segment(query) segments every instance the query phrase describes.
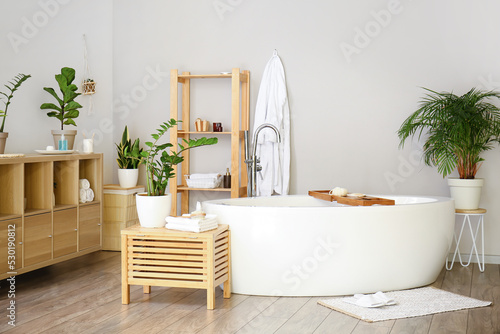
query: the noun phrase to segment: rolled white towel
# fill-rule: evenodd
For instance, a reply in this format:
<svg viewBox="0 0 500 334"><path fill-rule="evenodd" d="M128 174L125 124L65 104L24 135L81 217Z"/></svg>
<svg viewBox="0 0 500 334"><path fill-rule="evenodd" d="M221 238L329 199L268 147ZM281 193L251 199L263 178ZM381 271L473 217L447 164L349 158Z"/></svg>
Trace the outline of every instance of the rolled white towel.
<svg viewBox="0 0 500 334"><path fill-rule="evenodd" d="M82 189L89 189L90 187L90 182L86 179L80 179L79 182L79 188Z"/></svg>
<svg viewBox="0 0 500 334"><path fill-rule="evenodd" d="M86 196L87 202L92 202L94 199L94 194L93 190L89 188L90 189L86 189Z"/></svg>
<svg viewBox="0 0 500 334"><path fill-rule="evenodd" d="M80 203L86 203L87 201L87 190L85 189L80 189L79 192L79 199Z"/></svg>

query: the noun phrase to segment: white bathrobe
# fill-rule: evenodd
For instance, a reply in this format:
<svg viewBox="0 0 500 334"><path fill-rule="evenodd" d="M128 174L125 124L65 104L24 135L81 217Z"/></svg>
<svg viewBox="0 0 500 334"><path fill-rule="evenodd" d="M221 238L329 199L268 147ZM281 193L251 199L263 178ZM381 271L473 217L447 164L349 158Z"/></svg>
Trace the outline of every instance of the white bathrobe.
<svg viewBox="0 0 500 334"><path fill-rule="evenodd" d="M275 50L273 56L266 65L263 75L259 91L256 107L253 132L263 123L271 123L279 129L281 137L281 143L278 143L275 133L272 129L266 128L259 133L259 137L257 149L257 155L260 159L262 167L262 171L257 175L257 196L268 196L274 193L285 195L289 194L290 164L290 114L287 93L284 69L280 59Z"/></svg>

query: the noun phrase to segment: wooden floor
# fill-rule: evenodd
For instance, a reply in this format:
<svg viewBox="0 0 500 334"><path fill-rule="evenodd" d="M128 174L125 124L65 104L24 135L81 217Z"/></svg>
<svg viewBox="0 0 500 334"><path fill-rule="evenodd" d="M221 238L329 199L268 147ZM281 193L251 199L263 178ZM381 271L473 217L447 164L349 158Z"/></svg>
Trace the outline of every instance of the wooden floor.
<svg viewBox="0 0 500 334"><path fill-rule="evenodd" d="M212 311L206 310L206 294L204 290L153 287L150 295L142 293L142 287L131 287L131 305L121 305L120 274L120 253L101 251L16 277L16 328L7 324L6 310L9 301L6 281L0 282L0 332L17 333L190 333L331 333L335 334L358 333L500 333L500 265L486 265L485 273L480 273L476 265L466 269L456 264L452 271L443 271L433 286L464 295L495 302L491 307L438 314L431 316L373 323L367 323L317 305L318 298L300 297L291 298L263 297L233 294L231 299L223 299L221 290L217 288L216 309Z"/></svg>

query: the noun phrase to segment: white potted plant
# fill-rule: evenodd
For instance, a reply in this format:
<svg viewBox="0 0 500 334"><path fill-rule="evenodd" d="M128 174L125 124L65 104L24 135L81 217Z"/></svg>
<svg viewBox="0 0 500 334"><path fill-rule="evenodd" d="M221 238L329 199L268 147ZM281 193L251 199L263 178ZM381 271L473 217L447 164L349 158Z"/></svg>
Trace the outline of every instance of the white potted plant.
<svg viewBox="0 0 500 334"><path fill-rule="evenodd" d="M4 132L5 124L8 108L11 103L12 98L14 93L21 85L24 81L28 79L32 75L18 74L9 82L10 86L5 84L5 86L9 91L9 93L0 92L1 95L0 98L4 104L4 110L0 110L0 117L2 120L0 127L0 154L4 154L6 142L8 136L8 132Z"/></svg>
<svg viewBox="0 0 500 334"><path fill-rule="evenodd" d="M58 83L62 95L60 98L53 88L47 87L42 88L57 100L57 105L52 103L44 103L39 107L43 110L52 110L47 113L48 116L57 118L60 122L60 130L52 130L55 147L58 147L58 143L62 136L67 140L67 149L72 151L77 130L64 130L64 125L71 125L76 126L75 120L79 115L78 109L83 107L79 103L75 101L75 98L81 94L76 92L78 88L73 82L75 78L75 70L68 67L61 68L61 74L56 74L55 78Z"/></svg>
<svg viewBox="0 0 500 334"><path fill-rule="evenodd" d="M182 152L197 147L216 144L219 140L216 138L204 138L187 140L183 139L183 144L173 143L169 143L159 144L160 139L171 128L179 123L174 119L170 119L169 121L162 123L156 133L152 134L153 142L144 142L147 147L141 154L141 162L146 166L146 176L147 182L146 187L147 193L140 193L136 195L136 202L138 215L141 226L146 227L164 227L166 223L165 218L170 214L171 204L171 195L166 192L169 179L174 177L175 175L173 166L177 165L183 161ZM169 149L178 144L179 149Z"/></svg>
<svg viewBox="0 0 500 334"><path fill-rule="evenodd" d="M440 93L427 89L428 93L420 104L420 108L407 118L401 126L398 132L401 148L408 137L412 137L418 133L419 139L425 129L428 136L423 147L425 164L437 166L440 173L445 177L449 175L456 169L458 170L459 178L448 178L451 195L455 200L455 208L460 209L477 209L479 205L481 188L485 180L474 178L484 159L480 155L485 151L492 149L495 142L498 143L500 139L500 117L499 108L490 102L494 99L500 99L500 93L493 91L482 91L474 88L462 96L458 96L448 92Z"/></svg>
<svg viewBox="0 0 500 334"><path fill-rule="evenodd" d="M139 137L133 143L129 137L128 127L125 126L121 141L119 144L115 144L116 146L118 156L116 160L119 168L118 171L118 176L120 187L127 188L135 187L137 185L138 177L138 166L140 162L141 154L143 150L140 146Z"/></svg>

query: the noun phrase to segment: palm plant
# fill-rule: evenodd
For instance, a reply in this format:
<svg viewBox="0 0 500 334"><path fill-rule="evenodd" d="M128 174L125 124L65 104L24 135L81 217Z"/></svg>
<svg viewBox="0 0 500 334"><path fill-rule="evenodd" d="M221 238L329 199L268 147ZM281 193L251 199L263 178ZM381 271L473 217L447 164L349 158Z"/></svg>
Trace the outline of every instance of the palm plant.
<svg viewBox="0 0 500 334"><path fill-rule="evenodd" d="M171 128L177 125L179 121L171 118L169 121L162 123L156 133L151 135L154 141L145 143L149 148L141 153L142 157L141 162L146 165L147 188L147 196L160 196L164 195L169 179L175 177L174 167L183 161L184 157L180 155L185 151L197 147L216 144L219 140L216 138L206 138L183 140L186 145L178 144L179 150L166 150L175 146L171 143L159 144L159 141L166 132Z"/></svg>
<svg viewBox="0 0 500 334"><path fill-rule="evenodd" d="M1 95L5 96L6 100L5 102L1 96L0 99L4 102L5 106L5 110L0 110L0 117L2 118L2 122L0 126L0 132L4 132L5 121L6 119L8 108L11 103L11 100L13 97L14 92L19 88L24 81L31 77L31 75L27 75L23 74L20 73L12 79L13 80L8 83L12 86L4 85L10 92L9 94L2 92L0 92Z"/></svg>
<svg viewBox="0 0 500 334"><path fill-rule="evenodd" d="M406 139L417 134L419 139L426 129L428 135L423 146L425 163L430 166L437 166L439 173L445 177L457 169L461 179L474 179L477 172L484 160L481 156L482 152L492 149L494 143L500 141L500 109L487 100L500 99L500 93L493 91L484 91L474 88L462 96L447 92L440 93L424 88L429 92L420 103L420 108L405 120L398 131L401 149Z"/></svg>

